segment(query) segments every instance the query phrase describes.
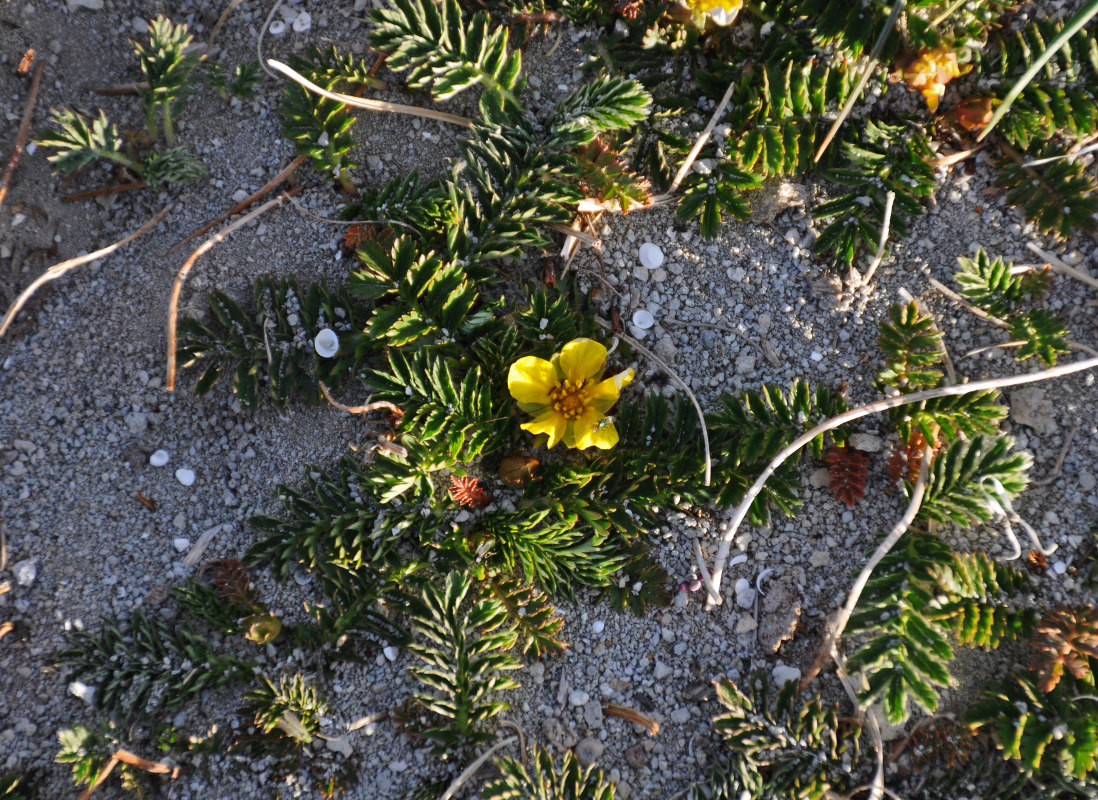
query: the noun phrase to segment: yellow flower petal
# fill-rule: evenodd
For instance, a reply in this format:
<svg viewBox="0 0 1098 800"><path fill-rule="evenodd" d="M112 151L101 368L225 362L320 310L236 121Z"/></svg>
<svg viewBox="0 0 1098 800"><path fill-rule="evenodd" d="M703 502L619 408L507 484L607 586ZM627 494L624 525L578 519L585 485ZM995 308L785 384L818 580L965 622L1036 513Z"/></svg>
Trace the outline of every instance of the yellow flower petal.
<svg viewBox="0 0 1098 800"><path fill-rule="evenodd" d="M619 436L614 424L606 421L604 416L600 415L595 425L581 427L584 418L575 421L574 426L578 432L574 438L574 442L571 446L581 450L593 447L600 449L609 449L615 446L619 440Z"/></svg>
<svg viewBox="0 0 1098 800"><path fill-rule="evenodd" d="M581 338L568 343L563 347L559 356L559 366L565 378L575 383L590 379L598 378L601 374L604 367L607 351L603 345L591 339Z"/></svg>
<svg viewBox="0 0 1098 800"><path fill-rule="evenodd" d="M590 397L593 407L603 415L617 401L622 389L631 382L634 376L634 370L630 368L610 378L603 380L592 389Z"/></svg>
<svg viewBox="0 0 1098 800"><path fill-rule="evenodd" d="M508 388L511 395L522 404L546 405L550 403L549 390L557 385L557 374L552 364L546 360L532 356L527 356L519 359L511 365L508 376Z"/></svg>
<svg viewBox="0 0 1098 800"><path fill-rule="evenodd" d="M547 434L549 438L547 448L551 449L560 441L565 438L568 422L563 415L551 409L536 417L533 421L521 425L522 429L534 434Z"/></svg>

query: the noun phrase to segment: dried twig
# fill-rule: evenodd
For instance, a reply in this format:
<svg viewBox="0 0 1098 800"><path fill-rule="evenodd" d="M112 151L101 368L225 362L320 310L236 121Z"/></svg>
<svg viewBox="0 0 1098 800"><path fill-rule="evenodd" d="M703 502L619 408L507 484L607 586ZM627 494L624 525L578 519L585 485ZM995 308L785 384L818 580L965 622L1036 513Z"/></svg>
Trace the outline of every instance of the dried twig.
<svg viewBox="0 0 1098 800"><path fill-rule="evenodd" d="M6 527L2 519L0 522L0 571L7 570L8 555L6 533Z"/></svg>
<svg viewBox="0 0 1098 800"><path fill-rule="evenodd" d="M704 444L705 460L704 485L710 486L712 470L709 438L704 413L695 395L687 384L669 366L637 340L627 334L614 332L614 335L631 345L635 349L646 356L665 372L671 379L688 397L694 405L699 421ZM613 326L603 319L596 317L595 322L605 329L613 332Z"/></svg>
<svg viewBox="0 0 1098 800"><path fill-rule="evenodd" d="M1075 420L1055 460L1053 468L1044 479L1037 481L1030 481L1029 486L1046 486L1052 484L1059 476L1062 470L1063 464L1074 438L1078 431L1080 426L1079 420Z"/></svg>
<svg viewBox="0 0 1098 800"><path fill-rule="evenodd" d="M92 261L103 258L147 232L168 213L171 203L132 234L100 250L62 262L51 267L31 283L19 296L0 322L0 337L4 334L18 312L40 286L61 276L73 268Z"/></svg>
<svg viewBox="0 0 1098 800"><path fill-rule="evenodd" d="M732 542L740 526L746 518L750 508L767 481L784 461L818 436L859 418L905 405L946 396L955 396L1039 382L1098 367L1098 356L1071 363L1063 364L1034 373L977 381L971 383L944 387L882 399L847 411L817 425L797 438L778 453L747 491L722 532L720 544L712 572L713 589L709 590L710 596L707 604L711 607L721 604L720 585L722 574L730 553Z"/></svg>
<svg viewBox="0 0 1098 800"><path fill-rule="evenodd" d="M363 98L341 93L327 91L309 80L285 64L276 60L268 60L267 65L272 69L284 75L314 94L354 107L368 110L401 113L446 122L468 128L475 124L469 118L430 109Z"/></svg>
<svg viewBox="0 0 1098 800"><path fill-rule="evenodd" d="M110 85L100 87L96 87L91 90L93 93L104 96L113 96L136 95L139 91L149 89L149 85L146 81L126 84Z"/></svg>
<svg viewBox="0 0 1098 800"><path fill-rule="evenodd" d="M286 167L266 184L250 196L190 234L171 248L168 253L173 252L188 242L202 235L231 217L247 208L284 181L307 159L307 155L299 155Z"/></svg>
<svg viewBox="0 0 1098 800"><path fill-rule="evenodd" d="M143 181L135 181L66 195L61 198L61 202L74 202L139 189L145 188L149 185Z"/></svg>
<svg viewBox="0 0 1098 800"><path fill-rule="evenodd" d="M736 85L734 80L728 87L724 95L711 116L709 122L696 141L677 171L670 186L664 196L666 198L674 194L690 169L701 150L704 146L728 104Z"/></svg>
<svg viewBox="0 0 1098 800"><path fill-rule="evenodd" d="M389 401L383 401L369 402L363 405L351 407L343 404L334 399L329 389L322 381L317 381L323 395L329 404L347 413L354 414L367 414L376 410L386 410L398 418L403 417L403 411L400 407Z"/></svg>
<svg viewBox="0 0 1098 800"><path fill-rule="evenodd" d="M906 4L904 0L899 0L893 6L891 12L866 61L863 71L857 84L849 96L847 101L832 125L813 158L814 163L818 163L843 123L849 115L854 105L860 97L873 72L876 61Z"/></svg>
<svg viewBox="0 0 1098 800"><path fill-rule="evenodd" d="M496 742L469 765L450 785L443 794L439 796L438 800L451 800L457 792L480 768L486 762L499 750L518 741L517 735Z"/></svg>
<svg viewBox="0 0 1098 800"><path fill-rule="evenodd" d="M801 679L800 690L804 690L818 674L835 649L874 569L895 545L910 526L919 510L925 493L930 464L933 454L933 447L928 444L924 447L919 474L912 490L907 509L888 535L880 544L855 581L844 605L829 632L818 656L812 666Z"/></svg>
<svg viewBox="0 0 1098 800"><path fill-rule="evenodd" d="M1027 244L1027 248L1049 264L1054 271L1067 275L1093 287L1098 288L1098 280L1090 275L1076 268L1069 265L1055 255L1047 252L1031 242Z"/></svg>
<svg viewBox="0 0 1098 800"><path fill-rule="evenodd" d="M109 776L117 764L124 763L154 774L167 774L173 779L179 776L180 769L158 762L149 761L127 750L119 749L112 756L93 782L79 796L76 800L86 800Z"/></svg>
<svg viewBox="0 0 1098 800"><path fill-rule="evenodd" d="M39 59L32 78L21 124L17 134L12 154L0 180L0 206L2 206L15 170L24 149L32 118L34 108L44 66L44 62Z"/></svg>
<svg viewBox="0 0 1098 800"><path fill-rule="evenodd" d="M212 46L213 43L223 25L230 15L233 10L243 2L243 0L230 0L224 11L220 15L212 28L209 36L207 40L207 46Z"/></svg>
<svg viewBox="0 0 1098 800"><path fill-rule="evenodd" d="M526 737L524 729L515 721L501 718L498 722L498 728L509 728L515 731L518 735L521 755L523 765L525 766L527 762L526 741Z"/></svg>
<svg viewBox="0 0 1098 800"><path fill-rule="evenodd" d="M861 279L854 282L854 288L868 287L874 274L883 259L886 245L890 231L890 224L895 198L895 192L889 191L886 196L883 219L877 251L868 266L865 274Z"/></svg>
<svg viewBox="0 0 1098 800"><path fill-rule="evenodd" d="M653 719L642 714L636 710L611 703L603 705L602 710L605 715L621 718L642 726L646 728L652 737L658 734L660 727L659 723Z"/></svg>
<svg viewBox="0 0 1098 800"><path fill-rule="evenodd" d="M282 204L286 195L280 195L230 224L198 247L184 263L177 274L174 282L169 305L168 330L167 339L168 353L166 387L167 391L173 391L176 371L176 334L179 298L185 281L191 269L199 258L232 233L273 208Z"/></svg>
<svg viewBox="0 0 1098 800"><path fill-rule="evenodd" d="M1010 330L1012 325L967 302L964 298L933 278L928 278L929 283L942 294L961 305L971 313L1002 329ZM1098 357L1098 351L1084 344L1070 340L1064 339L1065 343L1069 348L1077 350L1093 357ZM1001 346L1010 346L1010 342L1006 344Z"/></svg>

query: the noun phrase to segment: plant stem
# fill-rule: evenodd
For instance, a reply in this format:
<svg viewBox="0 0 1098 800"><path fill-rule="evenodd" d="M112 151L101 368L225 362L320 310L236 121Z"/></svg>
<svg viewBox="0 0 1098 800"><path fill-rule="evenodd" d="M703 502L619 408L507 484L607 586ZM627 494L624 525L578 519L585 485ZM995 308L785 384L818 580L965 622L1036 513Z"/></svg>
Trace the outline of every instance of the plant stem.
<svg viewBox="0 0 1098 800"><path fill-rule="evenodd" d="M977 141L982 141L1003 118L1029 83L1055 54L1092 18L1098 13L1098 0L1090 0L1065 26L1049 45L1014 84L994 112L992 118L977 137Z"/></svg>

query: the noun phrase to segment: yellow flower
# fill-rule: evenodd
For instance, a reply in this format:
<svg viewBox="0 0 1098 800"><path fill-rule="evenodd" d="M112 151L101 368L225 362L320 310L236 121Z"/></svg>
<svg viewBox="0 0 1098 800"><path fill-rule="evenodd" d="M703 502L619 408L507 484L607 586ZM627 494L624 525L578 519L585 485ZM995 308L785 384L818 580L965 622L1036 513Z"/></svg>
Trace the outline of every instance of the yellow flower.
<svg viewBox="0 0 1098 800"><path fill-rule="evenodd" d="M732 24L736 18L742 6L742 0L680 0L684 5L692 11L697 26L701 27L707 18L719 26L726 26Z"/></svg>
<svg viewBox="0 0 1098 800"><path fill-rule="evenodd" d="M935 112L948 82L968 72L973 65L960 66L956 52L947 46L940 46L935 48L921 50L912 62L892 75L892 80L902 80L911 88L919 91L923 94L930 112Z"/></svg>
<svg viewBox="0 0 1098 800"><path fill-rule="evenodd" d="M534 420L520 427L534 434L548 434L550 449L562 440L567 447L582 449L593 447L607 450L618 443L618 431L605 415L618 398L621 390L634 378L634 371L630 369L601 381L607 353L603 345L590 339L582 338L568 343L549 361L531 356L521 358L509 367L508 389L523 410L536 416Z"/></svg>

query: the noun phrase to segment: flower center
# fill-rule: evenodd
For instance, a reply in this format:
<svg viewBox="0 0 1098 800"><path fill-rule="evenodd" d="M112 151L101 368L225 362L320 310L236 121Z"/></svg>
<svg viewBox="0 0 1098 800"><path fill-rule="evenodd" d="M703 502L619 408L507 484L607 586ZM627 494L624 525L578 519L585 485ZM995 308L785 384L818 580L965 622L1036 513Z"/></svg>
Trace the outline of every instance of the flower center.
<svg viewBox="0 0 1098 800"><path fill-rule="evenodd" d="M585 388L587 381L582 379L577 384L567 379L548 391L553 410L570 420L574 420L580 417L587 409L589 405Z"/></svg>

